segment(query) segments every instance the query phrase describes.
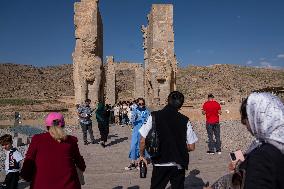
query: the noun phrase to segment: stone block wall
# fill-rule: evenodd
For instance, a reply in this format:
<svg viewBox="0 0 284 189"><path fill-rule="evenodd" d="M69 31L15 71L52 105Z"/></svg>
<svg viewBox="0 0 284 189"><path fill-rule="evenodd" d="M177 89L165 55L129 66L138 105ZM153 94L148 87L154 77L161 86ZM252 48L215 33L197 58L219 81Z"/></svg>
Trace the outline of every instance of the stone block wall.
<svg viewBox="0 0 284 189"><path fill-rule="evenodd" d="M107 63L105 67L106 71L105 95L105 104L114 104L121 100L131 100L135 99L139 97L144 97L144 69L142 64L133 63L125 62L115 62L113 56L109 56L107 59Z"/></svg>

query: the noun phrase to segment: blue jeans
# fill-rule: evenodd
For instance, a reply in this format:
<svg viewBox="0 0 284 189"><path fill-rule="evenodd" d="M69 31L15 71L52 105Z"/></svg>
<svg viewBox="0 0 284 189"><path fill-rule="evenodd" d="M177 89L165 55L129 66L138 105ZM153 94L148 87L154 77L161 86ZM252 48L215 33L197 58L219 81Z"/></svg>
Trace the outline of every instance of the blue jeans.
<svg viewBox="0 0 284 189"><path fill-rule="evenodd" d="M220 124L218 123L212 124L208 124L207 122L206 127L208 136L209 142L208 140L208 145L209 151L215 151L216 148L216 152L217 151L221 150L221 146L220 133ZM213 135L214 133L215 137L216 142L215 143L213 139Z"/></svg>

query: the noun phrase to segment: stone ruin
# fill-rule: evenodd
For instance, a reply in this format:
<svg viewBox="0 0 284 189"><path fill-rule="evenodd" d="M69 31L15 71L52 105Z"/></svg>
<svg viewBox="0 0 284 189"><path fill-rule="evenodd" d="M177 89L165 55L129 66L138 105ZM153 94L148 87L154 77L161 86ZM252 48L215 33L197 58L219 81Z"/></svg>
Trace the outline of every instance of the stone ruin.
<svg viewBox="0 0 284 189"><path fill-rule="evenodd" d="M122 62L114 62L113 56L107 56L106 65L102 64L103 50L103 25L98 6L98 0L81 0L81 2L76 2L74 6L75 12L74 20L75 24L76 47L73 56L75 95L76 104L83 103L86 98L92 99L93 105L99 101L103 101L108 104L114 104L121 100L119 96L120 91L129 93L127 97L134 99L140 97L144 97L148 106L157 107L165 104L168 94L172 91L176 89L176 81L177 63L174 51L173 11L173 5L169 4L153 4L150 12L148 15L148 26L142 26L144 42L143 44L145 65ZM132 91L119 89L118 85L120 76L126 71L132 75L132 79L127 78Z"/></svg>
<svg viewBox="0 0 284 189"><path fill-rule="evenodd" d="M108 104L114 104L119 101L130 100L136 99L139 97L143 97L144 95L144 69L142 65L142 64L123 62L114 62L114 57L112 56L108 56L107 58L106 71L105 70L106 75L105 98L105 103ZM119 87L117 86L122 83L128 86L124 87ZM120 95L119 93L125 93ZM122 77L123 74L124 78L120 78ZM120 80L122 79L123 81ZM126 89L131 89L129 90Z"/></svg>
<svg viewBox="0 0 284 189"><path fill-rule="evenodd" d="M151 11L148 15L148 26L143 26L142 24L142 29L144 41L143 46L144 51L145 71L145 98L146 102L154 107L160 106L166 104L167 97L170 92L176 90L176 80L177 64L176 57L174 51L174 42L173 19L173 5L169 4L153 4Z"/></svg>
<svg viewBox="0 0 284 189"><path fill-rule="evenodd" d="M103 55L103 28L101 16L99 10L98 4L98 0L81 0L81 2L75 2L74 6L75 16L74 14L75 32L76 44L74 53L73 54L73 74L75 90L75 104L81 104L87 98L91 99L93 105L102 100L103 98L103 65L102 61Z"/></svg>

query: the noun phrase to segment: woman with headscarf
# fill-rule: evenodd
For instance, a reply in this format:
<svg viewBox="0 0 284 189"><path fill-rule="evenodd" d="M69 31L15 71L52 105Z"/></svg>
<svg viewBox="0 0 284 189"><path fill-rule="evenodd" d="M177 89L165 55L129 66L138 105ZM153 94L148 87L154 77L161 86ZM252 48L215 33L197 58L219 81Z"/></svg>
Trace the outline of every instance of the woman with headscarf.
<svg viewBox="0 0 284 189"><path fill-rule="evenodd" d="M284 182L282 181L284 177L284 106L279 98L269 93L252 93L248 98L243 101L240 111L241 115L241 122L245 125L247 129L255 138L245 154L245 160L235 167L234 168L235 173L232 177L232 180L240 178L241 182L239 188L250 189L284 189ZM226 187L220 187L222 183L217 181L211 188L228 188Z"/></svg>
<svg viewBox="0 0 284 189"><path fill-rule="evenodd" d="M140 156L139 152L140 138L141 137L139 131L139 130L142 126L147 120L150 114L150 111L146 108L145 101L143 98L139 98L137 99L138 103L138 107L137 108L133 110L131 117L130 122L133 126L132 134L131 139L130 149L129 156L130 162L129 166L125 167L125 170L131 170L137 168L138 164L138 162L137 160Z"/></svg>
<svg viewBox="0 0 284 189"><path fill-rule="evenodd" d="M80 154L77 142L78 142L77 138L73 136L66 135L63 129L65 125L63 114L55 112L51 112L53 113L48 114L45 120L45 124L47 128L47 132L40 134L34 135L27 151L21 172L21 177L30 182L30 189L81 189L80 181L77 173L76 168L80 169L81 171L85 171L86 166L83 158Z"/></svg>
<svg viewBox="0 0 284 189"><path fill-rule="evenodd" d="M103 148L105 148L105 143L107 142L107 138L109 133L109 111L106 111L106 109L103 103L98 103L98 107L96 111L96 117L101 137L101 141L100 143Z"/></svg>

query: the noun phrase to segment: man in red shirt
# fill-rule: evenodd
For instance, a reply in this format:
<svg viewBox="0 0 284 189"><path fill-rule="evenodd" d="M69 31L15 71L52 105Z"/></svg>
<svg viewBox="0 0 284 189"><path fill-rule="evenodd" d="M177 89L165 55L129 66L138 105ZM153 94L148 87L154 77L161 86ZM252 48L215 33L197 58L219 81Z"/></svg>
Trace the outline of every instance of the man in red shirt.
<svg viewBox="0 0 284 189"><path fill-rule="evenodd" d="M221 154L221 148L220 131L219 116L221 113L221 107L219 103L214 100L214 98L213 94L209 94L208 97L208 101L207 101L203 104L202 113L204 115L206 115L206 127L209 141L208 144L209 151L208 149L207 154L213 154L215 153L215 149L218 154ZM216 143L214 142L213 137L213 133L215 136Z"/></svg>

